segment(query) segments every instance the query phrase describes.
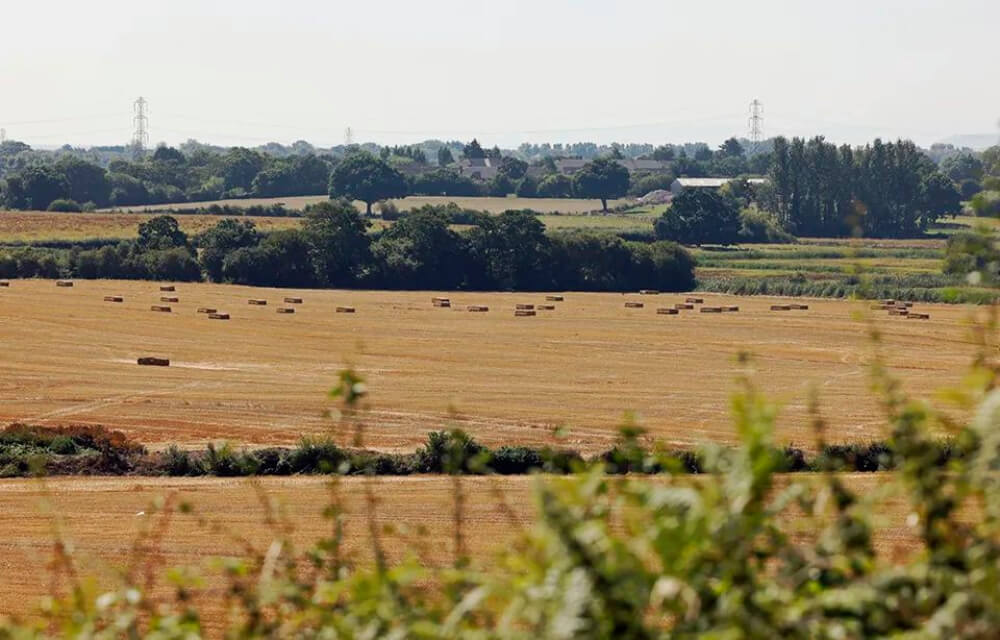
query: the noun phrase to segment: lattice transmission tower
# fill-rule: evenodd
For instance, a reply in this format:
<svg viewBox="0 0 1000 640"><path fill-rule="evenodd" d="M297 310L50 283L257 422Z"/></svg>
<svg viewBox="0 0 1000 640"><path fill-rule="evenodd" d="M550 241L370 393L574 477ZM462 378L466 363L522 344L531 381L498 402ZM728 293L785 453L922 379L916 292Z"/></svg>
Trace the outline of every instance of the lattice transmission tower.
<svg viewBox="0 0 1000 640"><path fill-rule="evenodd" d="M750 104L749 108L748 129L748 135L750 143L750 153L755 153L759 151L760 145L763 140L763 105L758 99L754 99Z"/></svg>
<svg viewBox="0 0 1000 640"><path fill-rule="evenodd" d="M133 118L134 131L131 144L133 155L140 158L149 144L148 121L146 110L148 103L141 95L133 104L133 109L134 113Z"/></svg>

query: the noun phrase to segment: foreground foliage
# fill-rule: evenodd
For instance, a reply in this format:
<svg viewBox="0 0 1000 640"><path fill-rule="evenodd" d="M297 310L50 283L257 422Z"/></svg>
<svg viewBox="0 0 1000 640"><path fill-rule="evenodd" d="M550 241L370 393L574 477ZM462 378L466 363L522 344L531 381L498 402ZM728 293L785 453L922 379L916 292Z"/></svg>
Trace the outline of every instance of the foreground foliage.
<svg viewBox="0 0 1000 640"><path fill-rule="evenodd" d="M818 481L785 481L776 476L783 463L771 439L776 412L745 377L731 407L742 445L737 449L708 448L701 453L710 476L698 479L653 480L643 476L611 477L601 465L575 477L539 479L536 492L538 518L534 527L494 571L479 571L465 558L462 479L455 474L454 568L429 570L412 561L389 564L374 520L376 482L366 483L374 567L356 567L342 546L343 524L336 482L325 514L331 521L331 536L302 553L282 534L266 549L223 564L232 619L224 631L231 638L781 638L824 639L873 638L994 638L1000 621L1000 486L1000 401L992 322L976 330L981 352L963 387L948 394L947 400L975 415L968 424L955 424L949 413L908 398L877 360L873 377L891 429L897 486L910 504L907 525L923 545L915 556L892 565L876 553L869 514L881 497L855 495L831 472ZM138 564L114 591L98 592L76 577L66 545L56 543L57 562L74 587L68 598L49 601L43 626L4 624L0 637L198 638L205 622L190 595L191 582L176 572L174 597L153 597L151 576ZM362 440L366 386L348 370L333 394L343 402L344 421ZM432 447L443 471L458 474L477 453L469 440L440 439ZM640 430L627 426L619 455L637 464L676 467L676 462L638 448ZM941 429L953 434L958 455L942 467L935 441ZM793 515L813 534L795 538L784 524ZM823 420L813 411L818 444L823 445ZM156 555L156 533L147 543L151 563Z"/></svg>

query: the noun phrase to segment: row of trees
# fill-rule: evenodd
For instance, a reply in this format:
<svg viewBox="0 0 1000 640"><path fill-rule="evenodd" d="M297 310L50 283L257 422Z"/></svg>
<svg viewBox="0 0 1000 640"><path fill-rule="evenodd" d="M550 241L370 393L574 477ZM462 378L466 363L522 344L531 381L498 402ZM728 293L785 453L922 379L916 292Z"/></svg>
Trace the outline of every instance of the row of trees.
<svg viewBox="0 0 1000 640"><path fill-rule="evenodd" d="M275 197L329 193L334 197L347 197L367 202L370 214L372 202L409 195L504 196L513 193L527 197L578 197L599 199L606 208L606 199L624 196L630 187L629 173L620 164L606 159L596 159L574 177L554 173L540 180L528 174L528 163L511 157L502 158L497 178L485 183L462 175L457 169L441 168L404 174L392 159L402 158L422 166L426 161L416 147L399 147L379 156L355 149L342 160L330 156L302 155L274 157L244 148L235 148L222 155L200 150L189 157L174 148L162 147L141 161L114 160L107 168L68 154L51 164L30 165L8 175L0 185L0 205L17 209L79 210L90 207L123 206L210 200L248 196ZM469 153L487 153L476 145L471 145Z"/></svg>
<svg viewBox="0 0 1000 640"><path fill-rule="evenodd" d="M693 258L675 242L629 243L613 235L547 235L543 225L531 212L517 211L477 218L475 227L463 232L453 231L447 209L427 206L410 213L388 229L376 234L369 233L369 224L347 200L325 202L311 209L302 228L261 234L250 220L224 219L196 239L189 238L171 216L159 216L140 225L138 239L94 250L74 250L42 253L34 250L0 253L0 277L71 276L86 278L127 278L212 281L265 286L413 289L628 291L649 287L661 290L688 290L694 285Z"/></svg>
<svg viewBox="0 0 1000 640"><path fill-rule="evenodd" d="M901 141L887 143L877 140L862 148L834 145L817 136L810 140L776 138L769 176L771 183L757 193L761 204L776 214L784 227L797 235L824 236L848 235L857 231L869 237L910 236L919 233L940 216L959 213L961 197L952 180L937 170L933 162L911 142Z"/></svg>
<svg viewBox="0 0 1000 640"><path fill-rule="evenodd" d="M344 198L365 202L370 216L374 202L413 194L466 196L485 195L478 183L447 169L439 169L410 180L384 160L361 150L350 154L334 168L330 176L329 191L331 198ZM527 163L513 158L503 158L498 174L488 185L487 193L502 197L514 192L523 197L534 197L540 195L551 197L577 197L601 200L602 209L607 210L607 200L624 196L629 189L630 177L628 170L613 159L595 159L571 177L557 174L548 177L540 183L527 174Z"/></svg>
<svg viewBox="0 0 1000 640"><path fill-rule="evenodd" d="M322 194L326 191L331 170L336 162L336 158L311 155L276 157L243 148L234 148L222 155L202 150L188 156L173 148L160 147L150 156L138 161L114 160L106 168L72 155L63 155L55 163L30 165L8 175L0 185L0 205L19 209L47 209L55 200L71 200L79 204L89 203L96 207L138 205L171 202L197 201L253 195L263 197Z"/></svg>

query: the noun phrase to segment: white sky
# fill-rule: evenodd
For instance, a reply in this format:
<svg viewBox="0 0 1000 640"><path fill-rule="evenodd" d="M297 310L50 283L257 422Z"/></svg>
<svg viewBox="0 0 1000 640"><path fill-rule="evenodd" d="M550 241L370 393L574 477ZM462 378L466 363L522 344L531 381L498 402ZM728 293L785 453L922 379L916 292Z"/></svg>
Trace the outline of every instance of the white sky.
<svg viewBox="0 0 1000 640"><path fill-rule="evenodd" d="M345 127L352 126L357 142L408 143L431 137L467 139L476 136L485 143L511 147L523 141L718 142L730 135L746 135L747 103L758 97L765 105L765 135L825 135L837 142L861 143L875 137L909 137L924 145L954 134L996 132L1000 109L999 0L489 0L31 0L4 2L0 20L0 123L9 137L38 145L124 143L131 135L131 104L139 94L149 99L151 141L179 142L191 137L218 144L255 144L303 139L322 146L343 143Z"/></svg>

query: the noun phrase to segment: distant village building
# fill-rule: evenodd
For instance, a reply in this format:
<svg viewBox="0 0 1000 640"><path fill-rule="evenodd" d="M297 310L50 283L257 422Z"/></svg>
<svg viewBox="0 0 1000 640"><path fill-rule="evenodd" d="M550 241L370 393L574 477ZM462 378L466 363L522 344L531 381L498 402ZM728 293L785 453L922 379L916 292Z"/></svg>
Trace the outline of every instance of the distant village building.
<svg viewBox="0 0 1000 640"><path fill-rule="evenodd" d="M718 189L734 179L725 177L719 178L698 178L682 177L676 179L671 183L670 190L675 196L686 190L693 189ZM767 183L767 178L748 178L747 183L751 185L759 185Z"/></svg>
<svg viewBox="0 0 1000 640"><path fill-rule="evenodd" d="M463 176L484 181L489 181L496 177L500 162L496 162L489 158L463 158L458 163L458 167L459 171Z"/></svg>

